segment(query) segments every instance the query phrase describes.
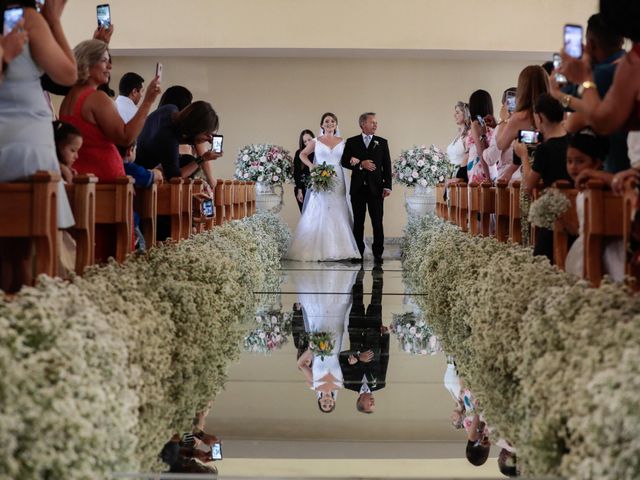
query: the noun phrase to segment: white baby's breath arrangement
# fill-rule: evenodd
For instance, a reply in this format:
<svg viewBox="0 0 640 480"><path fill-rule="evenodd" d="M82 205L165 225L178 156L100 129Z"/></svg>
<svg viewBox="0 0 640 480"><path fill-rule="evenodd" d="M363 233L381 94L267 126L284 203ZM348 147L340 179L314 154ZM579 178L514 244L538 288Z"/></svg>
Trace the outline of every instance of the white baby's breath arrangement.
<svg viewBox="0 0 640 480"><path fill-rule="evenodd" d="M241 148L238 154L236 161L235 178L239 180L248 181L263 182L274 185L280 185L292 181L292 159L289 152L280 146L271 144L250 144Z"/></svg>
<svg viewBox="0 0 640 480"><path fill-rule="evenodd" d="M640 363L640 301L620 285L606 283L596 289L552 267L546 259L532 256L529 249L469 235L433 216L426 216L409 222L402 244L405 279L421 310L429 313L429 324L447 352L454 355L461 376L482 405L487 422L496 429L492 435L507 438L518 450L519 465L526 475L534 477L559 477L571 479L636 478L640 477L640 445L637 428L640 423L640 412L637 408L637 367Z"/></svg>
<svg viewBox="0 0 640 480"><path fill-rule="evenodd" d="M530 223L538 227L548 229L553 229L554 223L563 213L567 211L571 204L570 200L559 190L555 188L548 188L541 196L530 205L528 217Z"/></svg>
<svg viewBox="0 0 640 480"><path fill-rule="evenodd" d="M415 146L410 149L402 150L400 155L393 163L393 173L396 183L402 184L408 186L413 186L432 187L445 181L451 175L451 164L447 159L446 154L433 145L428 147L424 146Z"/></svg>

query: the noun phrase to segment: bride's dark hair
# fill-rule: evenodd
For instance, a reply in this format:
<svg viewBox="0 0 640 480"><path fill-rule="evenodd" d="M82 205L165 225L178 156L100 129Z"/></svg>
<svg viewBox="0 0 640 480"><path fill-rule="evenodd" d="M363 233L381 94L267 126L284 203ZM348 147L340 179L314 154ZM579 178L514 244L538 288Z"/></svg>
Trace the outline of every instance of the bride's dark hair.
<svg viewBox="0 0 640 480"><path fill-rule="evenodd" d="M336 123L336 127L338 123L338 119L336 115L330 112L327 112L322 115L320 124L322 132L324 135L324 130L322 127L322 125L324 121L327 117L330 117L334 119Z"/></svg>

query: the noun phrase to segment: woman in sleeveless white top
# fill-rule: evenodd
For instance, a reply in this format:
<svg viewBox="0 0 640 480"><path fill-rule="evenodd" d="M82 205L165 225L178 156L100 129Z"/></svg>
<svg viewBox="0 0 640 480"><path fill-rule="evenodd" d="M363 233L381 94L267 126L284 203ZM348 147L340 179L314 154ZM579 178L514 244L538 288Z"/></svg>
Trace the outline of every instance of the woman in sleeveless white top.
<svg viewBox="0 0 640 480"><path fill-rule="evenodd" d="M302 161L312 167L324 163L334 166L337 175L331 191L319 192L308 190L306 194L301 217L292 238L287 258L300 261L332 261L359 258L360 254L353 233L353 216L348 196L347 179L341 164L341 159L344 148L344 141L333 135L338 124L334 116L324 115L322 123L324 134L310 142L300 155ZM314 163L309 162L307 154L314 152Z"/></svg>

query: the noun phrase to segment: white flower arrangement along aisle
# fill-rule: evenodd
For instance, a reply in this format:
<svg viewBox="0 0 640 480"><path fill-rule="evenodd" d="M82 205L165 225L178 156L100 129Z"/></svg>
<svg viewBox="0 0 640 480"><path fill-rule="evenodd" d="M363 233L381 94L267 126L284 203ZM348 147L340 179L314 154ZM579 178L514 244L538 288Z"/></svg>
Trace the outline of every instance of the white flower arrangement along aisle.
<svg viewBox="0 0 640 480"><path fill-rule="evenodd" d="M495 438L504 437L518 449L518 459L525 476L576 479L640 479L640 410L637 403L640 386L640 298L630 295L624 286L605 283L597 289L552 267L545 258L533 257L530 250L516 245L500 243L491 238L473 237L433 216L426 216L409 224L402 245L404 271L411 290L422 293L416 298L427 320L449 354L455 355L459 371L482 405L488 423L496 427Z"/></svg>
<svg viewBox="0 0 640 480"><path fill-rule="evenodd" d="M276 274L290 237L286 226L273 214L261 213L179 242L152 249L144 255L132 256L123 264L112 263L90 269L85 275L68 282L42 277L35 288L23 288L13 301L0 302L0 446L0 479L108 479L115 472L148 471L155 468L159 451L174 432L189 430L194 413L213 399L225 382L227 365L237 358L244 333L237 325L241 319L255 316L254 292L259 290Z"/></svg>

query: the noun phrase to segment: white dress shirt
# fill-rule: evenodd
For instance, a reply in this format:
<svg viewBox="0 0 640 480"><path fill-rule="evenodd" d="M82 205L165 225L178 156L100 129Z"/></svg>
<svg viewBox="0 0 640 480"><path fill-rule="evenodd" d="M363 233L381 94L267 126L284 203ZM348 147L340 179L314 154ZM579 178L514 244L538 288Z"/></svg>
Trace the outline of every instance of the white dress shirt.
<svg viewBox="0 0 640 480"><path fill-rule="evenodd" d="M371 391L368 385L366 374L364 374L363 377L362 382L362 386L359 393L362 394L367 393L371 393Z"/></svg>
<svg viewBox="0 0 640 480"><path fill-rule="evenodd" d="M138 110L138 108L132 100L128 97L123 96L119 95L115 101L117 109L121 117L126 124L134 117Z"/></svg>

